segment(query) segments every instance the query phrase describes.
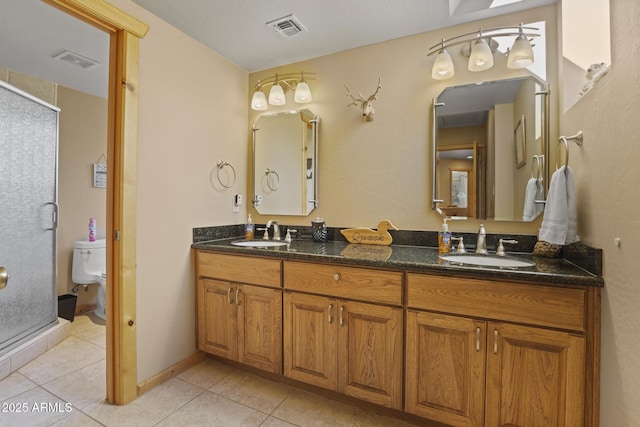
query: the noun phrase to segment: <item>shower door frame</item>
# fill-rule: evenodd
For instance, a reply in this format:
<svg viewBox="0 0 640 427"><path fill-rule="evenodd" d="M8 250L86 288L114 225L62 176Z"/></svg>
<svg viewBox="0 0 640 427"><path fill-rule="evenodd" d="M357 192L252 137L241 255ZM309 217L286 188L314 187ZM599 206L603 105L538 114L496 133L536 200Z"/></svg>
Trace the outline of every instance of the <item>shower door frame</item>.
<svg viewBox="0 0 640 427"><path fill-rule="evenodd" d="M105 32L110 34L107 155L107 261L106 270L108 281L106 299L106 366L107 400L112 404L123 405L135 399L138 393L137 380L136 305L136 250L137 180L138 78L139 39L144 37L149 26L103 0L41 0L46 3Z"/></svg>

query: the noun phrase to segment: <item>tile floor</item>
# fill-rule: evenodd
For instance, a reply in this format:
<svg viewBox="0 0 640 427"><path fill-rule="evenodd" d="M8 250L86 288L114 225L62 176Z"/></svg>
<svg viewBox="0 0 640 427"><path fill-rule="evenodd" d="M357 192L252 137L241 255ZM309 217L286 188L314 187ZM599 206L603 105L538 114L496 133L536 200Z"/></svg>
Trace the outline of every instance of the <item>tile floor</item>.
<svg viewBox="0 0 640 427"><path fill-rule="evenodd" d="M0 382L0 427L55 426L137 426L193 426L248 427L327 426L408 427L412 425L313 394L239 370L208 358L184 372L156 387L125 406L114 406L105 402L105 323L91 314L76 316L69 337L41 356L27 364Z"/></svg>

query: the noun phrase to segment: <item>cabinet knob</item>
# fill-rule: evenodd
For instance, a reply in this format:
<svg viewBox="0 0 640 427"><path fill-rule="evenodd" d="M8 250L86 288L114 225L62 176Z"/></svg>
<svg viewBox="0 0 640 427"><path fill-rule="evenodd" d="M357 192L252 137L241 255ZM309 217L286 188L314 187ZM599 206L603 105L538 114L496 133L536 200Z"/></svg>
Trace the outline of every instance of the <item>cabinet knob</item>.
<svg viewBox="0 0 640 427"><path fill-rule="evenodd" d="M340 275L338 273L334 273L333 275L333 279L336 281L339 281L340 279Z"/></svg>

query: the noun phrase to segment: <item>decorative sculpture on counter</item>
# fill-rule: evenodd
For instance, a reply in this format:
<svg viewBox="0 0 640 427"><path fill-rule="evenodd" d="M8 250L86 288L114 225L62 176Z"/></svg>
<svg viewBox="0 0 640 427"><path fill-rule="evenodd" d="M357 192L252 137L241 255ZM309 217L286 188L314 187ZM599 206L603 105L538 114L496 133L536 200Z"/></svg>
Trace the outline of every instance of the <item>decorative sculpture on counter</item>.
<svg viewBox="0 0 640 427"><path fill-rule="evenodd" d="M376 245L390 245L393 239L391 235L388 231L389 229L397 231L399 229L392 224L389 220L381 220L378 225L377 231L367 228L356 228L340 230L341 234L347 239L349 243L375 244Z"/></svg>
<svg viewBox="0 0 640 427"><path fill-rule="evenodd" d="M359 93L359 97L357 98L352 95L347 85L345 83L345 87L347 91L347 95L354 101L346 106L349 106L353 105L358 106L362 109L362 114L365 121L373 121L375 116L375 111L372 104L378 97L378 93L381 88L381 78L379 78L378 85L374 93L365 99L361 93Z"/></svg>

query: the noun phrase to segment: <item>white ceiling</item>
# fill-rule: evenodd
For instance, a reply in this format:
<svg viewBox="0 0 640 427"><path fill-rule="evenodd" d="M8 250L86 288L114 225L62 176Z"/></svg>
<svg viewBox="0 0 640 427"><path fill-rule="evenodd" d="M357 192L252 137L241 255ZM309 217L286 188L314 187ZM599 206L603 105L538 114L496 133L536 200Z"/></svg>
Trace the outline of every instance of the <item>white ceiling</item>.
<svg viewBox="0 0 640 427"><path fill-rule="evenodd" d="M132 0L249 72L286 64L358 47L471 21L554 3L557 0L521 0L511 4L490 8L491 4L502 3L506 0L217 0ZM105 97L107 89L108 37L103 33L37 0L0 0L0 66L45 79L88 93ZM270 21L293 13L308 30L287 39L265 24ZM96 60L101 64L87 70L51 58L65 50Z"/></svg>
<svg viewBox="0 0 640 427"><path fill-rule="evenodd" d="M520 0L508 5L490 8L492 3L501 4L506 0L260 0L188 0L184 1L166 0L133 0L133 1L250 72L321 56L353 48L420 33L449 26L553 3L556 0ZM286 39L265 23L292 14L309 30Z"/></svg>
<svg viewBox="0 0 640 427"><path fill-rule="evenodd" d="M38 0L0 0L0 67L6 68L47 80L87 93L106 98L108 81L109 38L106 34ZM85 70L52 57L66 50L96 60L100 65Z"/></svg>

